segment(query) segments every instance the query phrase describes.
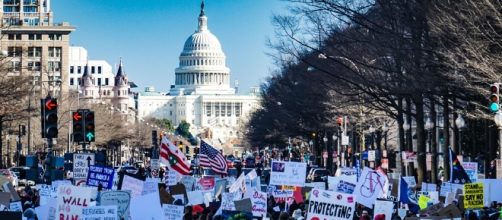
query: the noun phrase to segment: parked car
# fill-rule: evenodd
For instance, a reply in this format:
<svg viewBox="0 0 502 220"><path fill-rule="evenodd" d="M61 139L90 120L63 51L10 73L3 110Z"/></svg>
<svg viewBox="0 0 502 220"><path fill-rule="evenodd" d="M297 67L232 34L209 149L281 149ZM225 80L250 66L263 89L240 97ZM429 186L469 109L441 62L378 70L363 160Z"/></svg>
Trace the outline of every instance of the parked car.
<svg viewBox="0 0 502 220"><path fill-rule="evenodd" d="M5 169L0 169L0 176L1 176L8 179L12 184L13 185L16 187L18 186L18 179L15 173L10 171L11 170Z"/></svg>
<svg viewBox="0 0 502 220"><path fill-rule="evenodd" d="M136 167L132 166L123 166L119 167L116 171L117 172L124 171L131 174L137 174L138 170Z"/></svg>
<svg viewBox="0 0 502 220"><path fill-rule="evenodd" d="M313 168L308 178L306 179L309 180L311 182L324 182L326 179L330 174L328 170L324 168L315 168L314 170Z"/></svg>
<svg viewBox="0 0 502 220"><path fill-rule="evenodd" d="M18 186L27 186L25 185L34 186L36 181L28 179L27 174L29 172L30 168L25 166L23 167L13 167L9 168L10 171L14 173L17 177L18 181Z"/></svg>

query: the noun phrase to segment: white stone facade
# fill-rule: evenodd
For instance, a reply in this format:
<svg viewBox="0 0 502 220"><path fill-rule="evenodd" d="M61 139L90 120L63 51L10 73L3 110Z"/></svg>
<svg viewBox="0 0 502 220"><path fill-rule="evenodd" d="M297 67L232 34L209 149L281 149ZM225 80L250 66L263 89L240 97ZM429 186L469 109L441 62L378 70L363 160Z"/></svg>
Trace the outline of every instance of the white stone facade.
<svg viewBox="0 0 502 220"><path fill-rule="evenodd" d="M249 114L258 107L259 99L256 89L247 95L237 95L234 88L230 87L230 70L226 65L226 58L219 41L208 29L206 16L202 7L198 20L198 28L195 33L189 36L185 43L179 58L179 67L175 69L175 83L169 92L157 92L151 87L147 87L144 92L139 92L136 97L136 106L139 118L165 118L177 125L184 120L191 124L191 133L210 140L216 145L220 146L233 139L242 137L240 131L242 126L248 118Z"/></svg>
<svg viewBox="0 0 502 220"><path fill-rule="evenodd" d="M105 87L114 85L114 78L115 76L113 72L112 67L107 61L103 60L88 60L88 53L86 49L82 47L77 47L73 46L69 48L69 63L68 84L71 90L77 90L86 65L90 66L89 67L89 72L95 79L95 85Z"/></svg>

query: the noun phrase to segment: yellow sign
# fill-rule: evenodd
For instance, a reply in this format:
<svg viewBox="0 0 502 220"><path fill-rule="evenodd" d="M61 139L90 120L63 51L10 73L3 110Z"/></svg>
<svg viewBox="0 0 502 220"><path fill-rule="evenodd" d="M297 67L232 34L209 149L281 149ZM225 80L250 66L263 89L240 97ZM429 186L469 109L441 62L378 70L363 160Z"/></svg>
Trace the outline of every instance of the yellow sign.
<svg viewBox="0 0 502 220"><path fill-rule="evenodd" d="M464 207L467 209L480 209L484 207L484 190L483 183L467 183L469 184L464 184Z"/></svg>
<svg viewBox="0 0 502 220"><path fill-rule="evenodd" d="M420 195L418 202L418 204L421 210L427 208L428 204L428 203L430 200L430 198L429 197L424 195Z"/></svg>
<svg viewBox="0 0 502 220"><path fill-rule="evenodd" d="M294 186L290 186L282 185L282 190L288 190L295 191L296 189L296 187Z"/></svg>

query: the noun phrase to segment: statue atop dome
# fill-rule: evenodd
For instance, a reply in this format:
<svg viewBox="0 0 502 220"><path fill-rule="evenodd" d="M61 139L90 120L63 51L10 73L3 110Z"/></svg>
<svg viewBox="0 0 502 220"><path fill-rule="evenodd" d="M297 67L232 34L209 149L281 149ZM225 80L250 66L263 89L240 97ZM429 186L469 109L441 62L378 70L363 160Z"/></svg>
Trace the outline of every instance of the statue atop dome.
<svg viewBox="0 0 502 220"><path fill-rule="evenodd" d="M201 9L200 16L205 16L204 9L204 5L205 7L204 2L204 0L202 0L201 5Z"/></svg>

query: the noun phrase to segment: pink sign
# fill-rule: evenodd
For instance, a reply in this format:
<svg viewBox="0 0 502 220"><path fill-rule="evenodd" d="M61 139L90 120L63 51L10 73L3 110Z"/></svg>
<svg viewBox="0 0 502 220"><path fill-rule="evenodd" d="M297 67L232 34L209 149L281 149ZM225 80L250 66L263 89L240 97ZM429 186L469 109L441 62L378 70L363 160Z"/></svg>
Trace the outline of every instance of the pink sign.
<svg viewBox="0 0 502 220"><path fill-rule="evenodd" d="M214 189L215 185L215 178L211 176L205 176L199 180L199 185L201 186L202 190L209 190Z"/></svg>

